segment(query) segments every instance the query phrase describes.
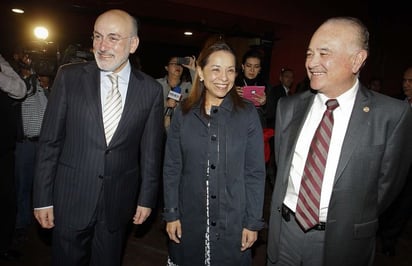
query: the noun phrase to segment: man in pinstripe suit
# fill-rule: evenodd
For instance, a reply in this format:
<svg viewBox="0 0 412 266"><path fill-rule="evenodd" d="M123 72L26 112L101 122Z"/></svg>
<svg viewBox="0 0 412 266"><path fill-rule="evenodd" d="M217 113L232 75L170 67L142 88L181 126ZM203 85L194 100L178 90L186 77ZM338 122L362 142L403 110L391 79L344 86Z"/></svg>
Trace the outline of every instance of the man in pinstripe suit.
<svg viewBox="0 0 412 266"><path fill-rule="evenodd" d="M142 224L151 213L151 209L155 207L160 177L163 129L163 94L161 86L152 78L132 67L128 58L130 54L135 52L139 43L137 23L133 17L121 10L109 10L98 17L94 25L93 38L93 48L96 61L62 66L57 73L45 115L39 142L34 188L34 215L43 228L53 228L52 257L53 265L108 265L112 266L120 265L127 224L132 221L136 224ZM108 76L114 72L117 76L122 105L120 120L110 142L105 139L102 110L108 93L112 86Z"/></svg>

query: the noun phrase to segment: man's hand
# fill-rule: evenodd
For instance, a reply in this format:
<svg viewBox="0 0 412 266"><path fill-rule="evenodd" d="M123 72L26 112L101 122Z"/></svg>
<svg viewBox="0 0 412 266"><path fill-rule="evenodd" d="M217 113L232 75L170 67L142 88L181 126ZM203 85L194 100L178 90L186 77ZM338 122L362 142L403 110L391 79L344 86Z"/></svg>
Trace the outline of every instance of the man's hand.
<svg viewBox="0 0 412 266"><path fill-rule="evenodd" d="M38 209L34 210L34 215L36 219L43 228L49 229L54 227L54 214L53 207L49 207L49 208Z"/></svg>
<svg viewBox="0 0 412 266"><path fill-rule="evenodd" d="M167 222L166 226L166 230L170 239L176 243L180 243L180 237L181 239L182 232L180 220L178 220L171 222Z"/></svg>
<svg viewBox="0 0 412 266"><path fill-rule="evenodd" d="M136 210L136 212L133 218L133 223L136 224L142 224L150 215L152 210L151 209L151 208L144 207L142 206L138 206Z"/></svg>

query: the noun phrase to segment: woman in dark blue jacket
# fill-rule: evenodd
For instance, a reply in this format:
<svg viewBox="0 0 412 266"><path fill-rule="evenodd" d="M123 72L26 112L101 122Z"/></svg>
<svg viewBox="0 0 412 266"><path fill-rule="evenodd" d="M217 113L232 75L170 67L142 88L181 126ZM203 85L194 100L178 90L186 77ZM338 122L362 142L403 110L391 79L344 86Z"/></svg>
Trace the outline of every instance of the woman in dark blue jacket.
<svg viewBox="0 0 412 266"><path fill-rule="evenodd" d="M231 266L252 265L251 247L257 238L258 232L264 225L262 212L264 199L265 169L262 127L255 107L251 103L244 100L237 94L234 84L236 73L235 53L224 43L218 42L203 49L197 61L197 72L190 95L178 108L172 121L166 145L164 169L164 218L167 223L166 229L170 239L168 265L220 265Z"/></svg>

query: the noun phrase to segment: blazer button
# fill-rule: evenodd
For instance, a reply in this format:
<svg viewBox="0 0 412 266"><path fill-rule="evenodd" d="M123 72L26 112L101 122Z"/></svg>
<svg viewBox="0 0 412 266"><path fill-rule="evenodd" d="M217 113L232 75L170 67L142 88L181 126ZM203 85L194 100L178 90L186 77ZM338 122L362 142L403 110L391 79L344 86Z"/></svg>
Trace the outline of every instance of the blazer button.
<svg viewBox="0 0 412 266"><path fill-rule="evenodd" d="M216 195L212 195L211 197L212 199L216 199Z"/></svg>
<svg viewBox="0 0 412 266"><path fill-rule="evenodd" d="M213 113L217 113L218 111L218 109L214 109L213 112Z"/></svg>
<svg viewBox="0 0 412 266"><path fill-rule="evenodd" d="M101 175L98 176L99 179L103 179L104 177Z"/></svg>
<svg viewBox="0 0 412 266"><path fill-rule="evenodd" d="M214 221L212 221L211 224L212 226L216 226L216 222Z"/></svg>
<svg viewBox="0 0 412 266"><path fill-rule="evenodd" d="M211 167L211 169L215 169L217 167L213 164L209 167Z"/></svg>
<svg viewBox="0 0 412 266"><path fill-rule="evenodd" d="M214 141L218 138L217 137L216 135L212 135L211 138L212 141Z"/></svg>
<svg viewBox="0 0 412 266"><path fill-rule="evenodd" d="M105 150L105 153L106 155L110 153L112 151L108 149L109 150Z"/></svg>

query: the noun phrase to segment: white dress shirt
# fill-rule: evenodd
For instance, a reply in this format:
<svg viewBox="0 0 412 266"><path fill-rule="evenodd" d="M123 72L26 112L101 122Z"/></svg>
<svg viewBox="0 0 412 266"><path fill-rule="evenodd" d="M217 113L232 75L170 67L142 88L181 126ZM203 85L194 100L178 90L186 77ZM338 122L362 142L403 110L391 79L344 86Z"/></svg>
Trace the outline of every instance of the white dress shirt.
<svg viewBox="0 0 412 266"><path fill-rule="evenodd" d="M122 113L123 111L126 99L127 92L129 80L130 79L131 67L130 62L128 61L124 68L116 74L118 75L118 88L121 95L122 101ZM105 104L107 95L112 88L112 83L109 78L108 76L114 72L109 72L101 71L100 73L101 87L100 85L101 93L101 99L102 109L103 109Z"/></svg>
<svg viewBox="0 0 412 266"><path fill-rule="evenodd" d="M344 139L358 89L359 81L356 81L355 85L343 94L336 98L340 105L333 111L334 123L327 160L324 175L321 192L320 211L320 221L325 223L327 216L328 206L330 199L335 178L336 171ZM289 180L286 195L283 203L295 213L300 188L301 180L309 149L312 139L326 109L326 102L328 99L325 95L318 93L315 98L299 135L293 157L289 174Z"/></svg>

